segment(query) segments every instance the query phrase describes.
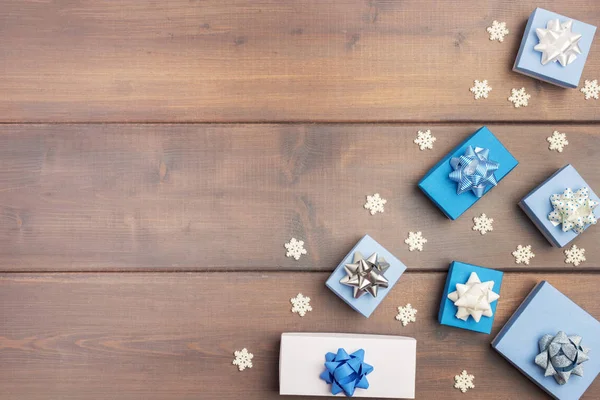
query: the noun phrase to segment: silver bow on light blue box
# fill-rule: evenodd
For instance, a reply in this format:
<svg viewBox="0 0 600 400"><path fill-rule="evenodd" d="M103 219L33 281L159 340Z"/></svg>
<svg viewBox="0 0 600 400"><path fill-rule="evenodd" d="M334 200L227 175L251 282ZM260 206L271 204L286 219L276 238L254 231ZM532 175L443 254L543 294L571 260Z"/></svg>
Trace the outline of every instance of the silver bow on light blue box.
<svg viewBox="0 0 600 400"><path fill-rule="evenodd" d="M488 186L496 186L498 183L493 173L499 168L500 164L494 161L489 161L489 149L477 147L468 146L462 156L451 158L450 163L453 170L449 175L450 180L458 183L457 192L459 195L471 190L476 197L481 198Z"/></svg>

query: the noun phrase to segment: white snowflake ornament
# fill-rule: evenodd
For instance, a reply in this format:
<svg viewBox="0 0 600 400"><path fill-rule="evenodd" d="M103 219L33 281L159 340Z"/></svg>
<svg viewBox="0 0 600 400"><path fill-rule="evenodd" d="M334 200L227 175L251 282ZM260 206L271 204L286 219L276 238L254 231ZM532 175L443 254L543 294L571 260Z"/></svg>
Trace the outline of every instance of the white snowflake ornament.
<svg viewBox="0 0 600 400"><path fill-rule="evenodd" d="M403 326L405 326L409 323L412 322L416 322L416 319L417 309L413 308L410 303L403 307L401 306L397 307L398 311L398 313L395 317L395 319L401 322Z"/></svg>
<svg viewBox="0 0 600 400"><path fill-rule="evenodd" d="M232 364L238 366L239 371L243 371L247 368L252 368L253 364L252 365L253 354L248 352L247 348L243 348L242 350L234 352L235 359L233 360Z"/></svg>
<svg viewBox="0 0 600 400"><path fill-rule="evenodd" d="M423 251L423 247L424 243L427 243L427 239L422 236L422 232L418 231L420 232L409 232L409 235L407 239L405 239L405 243L409 246L409 251L415 251L413 250Z"/></svg>
<svg viewBox="0 0 600 400"><path fill-rule="evenodd" d="M299 314L300 317L305 317L306 313L312 311L312 308L310 304L310 297L306 297L300 292L296 297L289 299L292 304L291 312Z"/></svg>
<svg viewBox="0 0 600 400"><path fill-rule="evenodd" d="M573 264L574 266L578 266L586 260L585 255L585 249L579 248L575 245L572 245L571 248L564 251L566 256L565 263L569 264Z"/></svg>
<svg viewBox="0 0 600 400"><path fill-rule="evenodd" d="M481 81L477 80L474 80L474 86L470 88L470 91L474 94L474 98L476 99L485 98L487 99L489 94L492 89L492 87L488 85L488 81L486 80Z"/></svg>
<svg viewBox="0 0 600 400"><path fill-rule="evenodd" d="M493 41L498 40L499 42L503 42L506 35L509 34L509 30L506 28L506 24L505 22L501 22L494 20L491 27L487 27L487 31L490 35L490 40Z"/></svg>
<svg viewBox="0 0 600 400"><path fill-rule="evenodd" d="M535 257L535 255L532 251L531 249L532 245L528 245L524 247L522 245L518 245L516 251L512 252L512 254L515 258L515 262L518 264L525 263L523 264L529 265L531 259Z"/></svg>
<svg viewBox="0 0 600 400"><path fill-rule="evenodd" d="M469 389L474 389L475 387L473 383L474 378L475 379L474 375L472 375L468 374L466 370L463 370L460 375L455 375L455 378L454 376L455 382L454 386L457 390L458 388L462 393L466 393Z"/></svg>
<svg viewBox="0 0 600 400"><path fill-rule="evenodd" d="M422 150L429 149L433 149L433 143L437 140L436 137L432 136L431 132L429 129L425 131L418 131L417 137L414 141L414 143L418 145L421 151Z"/></svg>
<svg viewBox="0 0 600 400"><path fill-rule="evenodd" d="M304 248L304 241L295 239L296 238L291 238L290 242L286 243L284 245L287 250L286 257L292 257L296 260L299 260L301 256L307 254L307 252Z"/></svg>
<svg viewBox="0 0 600 400"><path fill-rule="evenodd" d="M369 210L371 215L375 215L377 212L382 213L384 212L384 206L387 202L388 201L380 197L379 193L375 193L373 196L367 195L367 201L364 205L365 209Z"/></svg>
<svg viewBox="0 0 600 400"><path fill-rule="evenodd" d="M493 225L494 219L492 218L488 218L485 213L483 213L478 217L473 217L474 225L472 229L475 231L478 231L482 234L480 235L484 235L488 232L493 231Z"/></svg>
<svg viewBox="0 0 600 400"><path fill-rule="evenodd" d="M565 145L566 147L569 143L566 137L566 133L561 133L557 131L554 131L551 137L548 137L547 140L550 144L549 145L549 150L555 150L559 152L563 152Z"/></svg>
<svg viewBox="0 0 600 400"><path fill-rule="evenodd" d="M584 85L580 90L585 96L585 100L588 100L592 98L596 100L600 98L600 87L598 83L598 80L594 79L596 80L585 80Z"/></svg>
<svg viewBox="0 0 600 400"><path fill-rule="evenodd" d="M511 89L511 95L508 99L509 101L513 103L515 108L525 107L528 106L528 100L532 97L528 94L527 94L524 87L521 87L523 88L517 90L516 88Z"/></svg>

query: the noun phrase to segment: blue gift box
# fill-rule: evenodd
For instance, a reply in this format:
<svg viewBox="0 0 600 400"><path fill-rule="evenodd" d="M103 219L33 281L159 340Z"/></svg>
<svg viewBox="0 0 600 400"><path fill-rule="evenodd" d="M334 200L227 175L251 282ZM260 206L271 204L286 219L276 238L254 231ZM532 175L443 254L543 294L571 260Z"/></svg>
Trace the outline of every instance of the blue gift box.
<svg viewBox="0 0 600 400"><path fill-rule="evenodd" d="M440 308L438 315L438 320L440 324L446 325L463 329L489 334L491 331L499 299L491 303L491 307L493 314L490 318L483 316L479 322L476 322L470 315L466 322L455 316L457 309L453 302L448 298L448 294L456 290L456 284L465 284L473 271L477 274L481 282L494 281L493 292L500 294L503 272L460 262L453 261L449 269L446 282L442 296Z"/></svg>
<svg viewBox="0 0 600 400"><path fill-rule="evenodd" d="M493 341L492 346L512 364L555 399L566 400L572 400L579 399L594 380L600 371L600 322L593 317L546 281L542 281L532 291L501 330ZM554 335L560 331L564 331L568 335L578 335L582 337L582 345L591 349L590 359L582 364L584 372L583 377L572 375L566 384L560 386L552 376L545 377L543 368L535 364L534 359L539 352L538 341L546 334Z"/></svg>
<svg viewBox="0 0 600 400"><path fill-rule="evenodd" d="M517 56L512 70L562 87L575 88L578 86L593 39L596 30L595 26L576 20L567 17L541 8L536 8L529 18ZM545 65L541 64L542 56L542 52L533 49L539 43L539 39L536 33L537 28L546 29L548 21L558 19L561 23L571 20L573 21L572 32L583 35L578 44L582 52L573 62L565 66L557 62L550 62Z"/></svg>
<svg viewBox="0 0 600 400"><path fill-rule="evenodd" d="M326 281L326 286L359 313L368 318L383 300L399 279L406 269L405 265L387 250L368 235L365 235L344 258ZM380 287L376 297L371 296L368 292L359 298L354 298L352 287L340 283L340 280L347 275L344 268L345 264L353 263L354 252L360 252L366 259L374 253L377 253L379 257L383 257L390 266L383 274L389 283L387 288Z"/></svg>
<svg viewBox="0 0 600 400"><path fill-rule="evenodd" d="M551 244L556 247L563 247L579 235L572 230L564 233L561 226L554 226L548 218L548 214L554 210L550 201L550 195L563 193L566 188L570 188L575 191L587 186L590 190L590 198L600 202L600 199L593 191L572 165L568 164L556 172L521 200L519 205ZM600 206L594 210L595 217L600 217Z"/></svg>
<svg viewBox="0 0 600 400"><path fill-rule="evenodd" d="M499 162L499 168L495 172L495 179L499 182L518 165L518 161L511 154L493 134L485 125L451 151L448 155L435 165L420 181L418 186L444 213L448 218L455 220L480 199L470 191L457 195L457 183L450 179L449 175L453 170L450 164L451 158L462 156L468 146L490 149L489 160ZM484 195L493 187L489 186L484 190Z"/></svg>

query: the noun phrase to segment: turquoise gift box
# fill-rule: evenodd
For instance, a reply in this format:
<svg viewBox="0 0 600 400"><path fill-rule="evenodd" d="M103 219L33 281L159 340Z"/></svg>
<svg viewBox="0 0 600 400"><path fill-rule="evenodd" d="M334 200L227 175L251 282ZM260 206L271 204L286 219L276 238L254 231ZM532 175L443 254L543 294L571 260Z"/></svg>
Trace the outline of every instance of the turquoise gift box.
<svg viewBox="0 0 600 400"><path fill-rule="evenodd" d="M492 343L492 347L530 379L555 399L564 400L575 400L580 398L592 383L600 371L600 322L593 317L546 281L542 281L532 291L501 330ZM589 360L581 364L583 368L583 376L571 375L568 381L563 385L558 384L553 376L545 376L545 370L533 361L540 352L538 342L546 334L554 335L563 330L568 336L575 335L582 337L581 345L591 349L589 353Z"/></svg>
<svg viewBox="0 0 600 400"><path fill-rule="evenodd" d="M326 286L356 311L368 318L392 289L406 269L406 267L403 263L387 250L368 235L365 235L344 258L326 281ZM366 259L374 253L383 258L390 265L384 274L389 283L387 288L379 287L376 298L367 293L358 298L354 298L352 287L345 285L339 282L347 275L344 266L353 262L354 252L360 252Z"/></svg>
<svg viewBox="0 0 600 400"><path fill-rule="evenodd" d="M513 71L560 86L570 88L577 88L591 47L596 28L595 26L540 8L536 8L529 17L518 53L513 67ZM578 43L581 52L574 61L565 66L553 61L549 62L545 65L542 64L542 52L533 49L540 42L535 29L546 29L549 21L558 19L561 24L570 20L574 21L571 28L573 33L582 35Z"/></svg>
<svg viewBox="0 0 600 400"><path fill-rule="evenodd" d="M455 220L480 199L470 191L457 195L457 183L450 179L449 175L453 170L450 161L453 157L458 157L464 154L468 146L484 148L489 149L489 160L499 163L499 167L495 172L495 179L499 182L517 166L518 162L485 125L456 147L430 170L421 180L418 185L421 190L433 201L448 218ZM484 194L491 190L492 186L485 188Z"/></svg>
<svg viewBox="0 0 600 400"><path fill-rule="evenodd" d="M460 262L453 261L450 266L447 276L446 282L442 296L441 303L438 315L438 320L440 324L487 334L491 333L497 306L499 300L490 303L493 315L490 317L482 316L478 323L471 316L465 321L455 316L458 309L448 297L448 294L455 291L457 284L465 284L468 280L472 272L476 272L481 282L494 281L493 292L500 294L503 272Z"/></svg>
<svg viewBox="0 0 600 400"><path fill-rule="evenodd" d="M563 233L561 226L554 226L547 216L554 210L549 198L554 194L558 194L563 193L566 188L571 188L574 192L584 187L590 188L590 198L596 201L600 201L600 199L572 165L568 164L556 172L523 198L519 203L519 205L551 244L556 247L563 247L580 235L572 230ZM593 214L600 219L600 207L596 207Z"/></svg>

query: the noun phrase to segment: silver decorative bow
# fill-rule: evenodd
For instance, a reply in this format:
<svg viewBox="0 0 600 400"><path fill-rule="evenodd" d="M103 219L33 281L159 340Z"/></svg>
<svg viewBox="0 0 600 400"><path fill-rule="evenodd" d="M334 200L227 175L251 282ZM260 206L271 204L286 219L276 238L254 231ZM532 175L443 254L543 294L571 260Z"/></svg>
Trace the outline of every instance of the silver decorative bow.
<svg viewBox="0 0 600 400"><path fill-rule="evenodd" d="M562 66L566 66L574 61L582 52L577 43L581 40L582 35L572 32L573 20L569 20L561 24L558 18L547 22L547 29L539 28L536 29L536 33L539 39L539 44L534 47L534 50L542 52L542 57L541 61L542 65L552 62L559 62Z"/></svg>
<svg viewBox="0 0 600 400"><path fill-rule="evenodd" d="M343 284L354 288L353 294L354 298L359 298L366 293L370 293L373 297L377 296L379 287L387 288L389 283L384 276L384 272L391 266L382 257L378 257L377 253L373 253L369 258L365 259L360 252L355 252L353 258L353 263L343 265L347 275L339 281Z"/></svg>
<svg viewBox="0 0 600 400"><path fill-rule="evenodd" d="M558 384L563 385L567 383L571 375L583 376L583 367L581 364L589 359L588 354L591 349L581 346L582 337L578 336L568 336L562 331L560 331L554 336L547 334L542 337L539 342L539 349L540 353L535 357L535 363L540 367L545 369L545 377L553 376Z"/></svg>
<svg viewBox="0 0 600 400"><path fill-rule="evenodd" d="M493 173L499 168L499 163L488 160L489 154L489 149L477 147L468 146L462 156L451 158L450 162L451 166L454 170L449 174L449 178L453 181L458 183L457 192L459 195L470 190L478 197L482 197L488 185L497 186L497 181Z"/></svg>
<svg viewBox="0 0 600 400"><path fill-rule="evenodd" d="M563 232L568 232L570 229L579 234L583 232L588 224L597 224L597 219L594 214L594 210L599 203L589 198L590 190L585 186L574 193L570 188L565 189L562 194L551 194L550 201L553 207L553 211L548 216L548 218L554 226L562 225Z"/></svg>

